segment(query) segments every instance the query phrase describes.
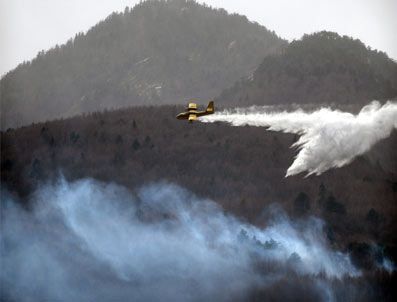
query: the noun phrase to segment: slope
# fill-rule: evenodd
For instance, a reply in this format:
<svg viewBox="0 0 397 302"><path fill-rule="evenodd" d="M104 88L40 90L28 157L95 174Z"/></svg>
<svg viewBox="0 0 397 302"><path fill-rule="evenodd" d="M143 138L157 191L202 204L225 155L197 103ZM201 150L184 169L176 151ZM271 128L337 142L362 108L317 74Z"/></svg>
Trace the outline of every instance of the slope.
<svg viewBox="0 0 397 302"><path fill-rule="evenodd" d="M393 230L393 222L396 218L397 176L396 159L394 155L397 144L396 132L389 138L380 142L370 152L358 157L350 164L342 168L330 170L321 175L306 178L302 175L285 178L285 173L297 152L289 146L298 139L297 135L266 131L257 127L232 127L222 124L190 124L176 120L174 116L183 107L169 106L152 106L116 110L105 113L98 113L45 123L2 132L1 139L1 181L3 187L21 196L29 195L40 184L57 179L61 171L67 179L78 179L88 177L120 184L134 190L142 185L160 181L165 181L178 184L205 198L210 198L220 203L225 210L255 223L261 223L268 207L273 204L279 204L292 215L299 217L314 215L322 217L328 222L326 230L331 244L344 248L356 242L378 242L395 252L395 236Z"/></svg>
<svg viewBox="0 0 397 302"><path fill-rule="evenodd" d="M216 9L191 1L179 0L149 1L139 3L132 9L127 9L122 13L114 13L84 34L79 34L64 45L56 47L46 52L40 52L34 60L20 65L1 79L0 86L2 129L24 125L34 122L104 109L135 105L150 104L184 103L188 98L207 98L218 95L223 88L231 85L238 79L251 73L266 55L277 51L287 43L259 24L250 22L246 17L235 14L231 15L222 9Z"/></svg>
<svg viewBox="0 0 397 302"><path fill-rule="evenodd" d="M384 53L372 50L360 41L346 36L342 37L335 33L324 31L310 35L305 35L301 40L293 41L280 53L266 57L254 73L252 77L241 80L232 87L224 91L218 98L217 103L241 106L271 104L333 104L337 105L356 104L366 105L372 99L380 100L397 97L397 64Z"/></svg>

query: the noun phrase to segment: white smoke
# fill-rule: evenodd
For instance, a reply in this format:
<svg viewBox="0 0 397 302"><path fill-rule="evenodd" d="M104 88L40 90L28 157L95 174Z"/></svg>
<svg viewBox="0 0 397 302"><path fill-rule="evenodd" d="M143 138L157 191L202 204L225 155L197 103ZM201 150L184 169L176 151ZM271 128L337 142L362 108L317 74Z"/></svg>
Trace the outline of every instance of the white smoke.
<svg viewBox="0 0 397 302"><path fill-rule="evenodd" d="M273 212L274 219L264 228L259 228L226 214L212 201L199 199L180 187L168 184L155 184L139 189L136 195L117 185L100 183L92 180L83 180L71 183L62 180L56 184L43 186L33 197L33 209L26 211L8 196L2 197L1 262L0 278L2 290L0 299L20 301L217 301L242 300L252 288L269 288L276 283L279 289L281 280L297 277L299 284L304 284L301 278L308 278L305 297L327 301L333 300L333 291L331 283L346 277L354 278L360 274L352 265L347 254L336 252L328 248L322 232L323 222L315 217L303 222L293 222L279 210ZM288 287L281 293L277 294L281 301L288 300ZM298 285L294 285L290 299L294 300Z"/></svg>
<svg viewBox="0 0 397 302"><path fill-rule="evenodd" d="M365 107L356 115L346 112L325 108L312 112L306 112L299 110L292 112L266 112L269 107L260 107L242 108L220 112L213 115L201 118L201 122L225 122L235 126L242 126L246 125L264 127L268 130L299 134L300 138L293 146L300 149L294 161L287 171L286 176L295 175L306 171L309 175L314 174L319 175L332 168L344 166L352 162L355 157L369 151L379 140L389 137L393 129L397 129L397 103L388 102L382 106L379 102L375 101Z"/></svg>

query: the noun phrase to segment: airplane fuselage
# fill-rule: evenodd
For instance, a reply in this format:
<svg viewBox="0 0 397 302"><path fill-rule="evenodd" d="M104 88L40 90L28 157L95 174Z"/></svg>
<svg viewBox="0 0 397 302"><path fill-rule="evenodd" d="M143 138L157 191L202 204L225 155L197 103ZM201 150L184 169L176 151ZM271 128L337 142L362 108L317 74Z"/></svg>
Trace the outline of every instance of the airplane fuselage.
<svg viewBox="0 0 397 302"><path fill-rule="evenodd" d="M191 123L196 120L197 120L198 117L211 114L214 113L214 104L212 100L208 105L206 110L204 111L198 111L197 108L197 104L193 103L189 103L188 106L187 111L179 114L175 117L178 119L182 120L186 119Z"/></svg>

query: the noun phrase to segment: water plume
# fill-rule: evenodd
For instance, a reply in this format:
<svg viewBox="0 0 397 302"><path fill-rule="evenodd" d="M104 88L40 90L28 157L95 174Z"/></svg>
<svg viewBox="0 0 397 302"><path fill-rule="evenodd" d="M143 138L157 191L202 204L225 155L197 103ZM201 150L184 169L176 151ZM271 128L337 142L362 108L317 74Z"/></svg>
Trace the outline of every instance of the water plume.
<svg viewBox="0 0 397 302"><path fill-rule="evenodd" d="M324 108L311 112L306 112L300 109L292 112L269 112L269 107L261 107L239 108L220 112L202 118L201 122L225 122L235 126L243 126L247 125L261 127L266 127L267 130L298 134L300 138L292 145L299 149L297 156L287 171L286 176L291 176L305 172L309 175L314 174L319 175L332 168L339 168L352 162L355 157L363 154L368 151L379 141L388 137L394 129L397 129L397 102L388 102L383 105L375 101L361 109L359 113L355 114Z"/></svg>

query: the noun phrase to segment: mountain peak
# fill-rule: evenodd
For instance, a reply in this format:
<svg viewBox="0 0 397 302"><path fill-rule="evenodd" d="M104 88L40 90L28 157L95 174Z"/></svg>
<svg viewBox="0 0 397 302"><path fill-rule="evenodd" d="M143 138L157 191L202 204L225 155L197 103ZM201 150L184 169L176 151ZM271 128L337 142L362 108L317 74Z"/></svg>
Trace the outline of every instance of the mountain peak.
<svg viewBox="0 0 397 302"><path fill-rule="evenodd" d="M334 32L322 31L309 35L304 35L302 39L293 41L279 53L267 56L254 73L253 77L239 82L229 89L225 90L219 98L217 102L241 106L271 104L288 104L292 103L303 104L366 104L375 99L379 100L397 97L397 64L384 53L371 49L359 40L346 36L341 36Z"/></svg>
<svg viewBox="0 0 397 302"><path fill-rule="evenodd" d="M111 108L139 105L148 105L184 103L189 98L205 99L214 97L220 93L224 87L230 86L238 79L251 73L265 56L276 52L287 43L259 24L251 22L245 17L234 14L229 14L224 10L211 8L193 1L171 0L167 1L147 1L139 3L132 9L127 8L121 13L114 13L84 34L80 33L63 45L41 53L32 61L21 65L3 77L0 82L2 106L2 128L25 125L29 123Z"/></svg>

